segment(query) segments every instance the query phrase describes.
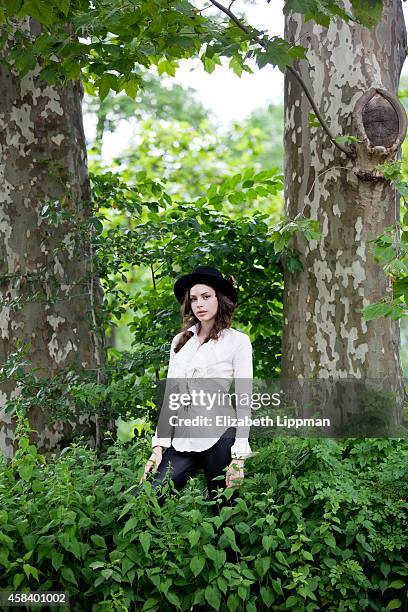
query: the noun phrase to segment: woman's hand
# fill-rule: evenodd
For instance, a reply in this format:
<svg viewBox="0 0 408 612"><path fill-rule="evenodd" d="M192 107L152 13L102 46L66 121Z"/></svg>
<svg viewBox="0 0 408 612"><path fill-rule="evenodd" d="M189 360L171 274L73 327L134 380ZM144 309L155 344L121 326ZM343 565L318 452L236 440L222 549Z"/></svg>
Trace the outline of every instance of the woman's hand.
<svg viewBox="0 0 408 612"><path fill-rule="evenodd" d="M153 448L153 451L150 457L147 461L145 466L144 473L139 482L139 484L143 482L147 477L147 475L154 467L154 471L157 470L162 460L162 447L158 446Z"/></svg>
<svg viewBox="0 0 408 612"><path fill-rule="evenodd" d="M241 484L244 477L244 459L232 459L227 469L226 476L226 487L235 487Z"/></svg>

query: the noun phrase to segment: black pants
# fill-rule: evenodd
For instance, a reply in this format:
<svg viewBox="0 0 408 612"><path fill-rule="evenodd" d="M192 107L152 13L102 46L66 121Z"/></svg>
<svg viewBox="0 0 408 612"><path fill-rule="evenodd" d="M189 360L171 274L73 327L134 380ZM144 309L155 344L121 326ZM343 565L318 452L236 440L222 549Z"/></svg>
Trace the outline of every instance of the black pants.
<svg viewBox="0 0 408 612"><path fill-rule="evenodd" d="M171 447L167 448L163 453L161 462L152 482L153 489L157 491L159 505L163 505L165 498L160 492L160 487L168 480L172 480L177 491L181 490L186 484L189 479L203 469L210 499L214 499L216 491L226 487L225 469L231 461L231 448L235 441L234 434L236 428L229 428L211 448L203 451L180 452ZM217 504L211 505L213 516L218 515L222 505L233 502L239 494L236 489L228 501L223 497L219 498ZM224 476L224 479L213 480L218 476ZM139 495L139 486L135 491L135 496Z"/></svg>

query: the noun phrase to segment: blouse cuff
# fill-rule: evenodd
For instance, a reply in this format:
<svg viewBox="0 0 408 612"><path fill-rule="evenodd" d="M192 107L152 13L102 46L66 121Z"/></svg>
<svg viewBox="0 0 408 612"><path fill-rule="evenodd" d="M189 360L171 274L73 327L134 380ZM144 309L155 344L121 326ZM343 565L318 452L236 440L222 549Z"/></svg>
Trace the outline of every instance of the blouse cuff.
<svg viewBox="0 0 408 612"><path fill-rule="evenodd" d="M247 439L242 438L238 438L234 443L231 448L231 459L246 459L255 455L256 453L252 452L249 444Z"/></svg>
<svg viewBox="0 0 408 612"><path fill-rule="evenodd" d="M167 448L171 446L171 439L170 437L166 438L163 438L157 437L157 427L154 435L153 435L151 443L151 447L160 446L164 448Z"/></svg>

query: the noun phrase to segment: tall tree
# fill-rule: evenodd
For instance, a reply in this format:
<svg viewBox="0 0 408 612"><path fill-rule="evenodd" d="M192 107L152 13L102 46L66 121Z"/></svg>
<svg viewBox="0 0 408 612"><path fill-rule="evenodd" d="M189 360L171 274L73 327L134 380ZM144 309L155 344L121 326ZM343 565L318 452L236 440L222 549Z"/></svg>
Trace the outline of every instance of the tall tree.
<svg viewBox="0 0 408 612"><path fill-rule="evenodd" d="M11 36L2 53L0 69L0 177L0 268L1 272L0 295L0 363L4 364L8 356L16 350L16 340L31 344L29 355L31 366L36 367L39 375L51 375L69 365L79 368L97 368L101 359L100 335L93 331L95 306L100 296L96 279L91 280L89 246L80 238L71 217L84 220L89 214L90 190L87 169L87 158L81 114L82 84L78 81L71 81L64 87L60 84L50 85L38 76L41 68L38 63L22 77L16 71L6 66L17 40ZM72 429L68 423L62 424L55 420L48 424L48 415L37 409L31 409L28 414L32 426L39 431L38 442L40 447L51 448ZM0 446L8 457L12 454L13 424L10 415L3 414L0 419ZM0 409L8 398L19 394L11 377L3 383L0 395ZM35 39L42 31L37 21L27 17L20 29Z"/></svg>
<svg viewBox="0 0 408 612"><path fill-rule="evenodd" d="M357 379L382 383L388 380L388 388L396 393L400 404L403 393L399 352L400 337L398 321L383 318L365 322L361 309L391 291L390 282L375 262L368 243L399 218L399 195L375 166L396 156L405 134L405 116L396 98L401 70L406 56L406 32L400 0L387 0L380 21L373 30L337 19L322 26L298 13L286 14L285 39L290 43L301 41L307 48L307 61L296 61L294 65L335 133L355 136L355 156L345 154L331 144L326 133L308 116L312 109L298 82L290 72L286 73L284 94L285 116L285 211L292 219L300 212L321 222L321 239L306 242L301 235L294 236L293 245L304 257L304 269L298 276L285 271L284 311L282 357L282 376L287 379L299 379L301 385L292 394L306 402L310 388L301 388L304 379Z"/></svg>

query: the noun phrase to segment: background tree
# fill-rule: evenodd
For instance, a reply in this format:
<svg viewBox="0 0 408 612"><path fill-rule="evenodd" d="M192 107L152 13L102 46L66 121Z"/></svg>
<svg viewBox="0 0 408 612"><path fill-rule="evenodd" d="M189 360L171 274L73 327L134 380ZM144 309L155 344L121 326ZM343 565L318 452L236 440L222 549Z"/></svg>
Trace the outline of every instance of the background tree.
<svg viewBox="0 0 408 612"><path fill-rule="evenodd" d="M97 278L89 280L90 262L89 245L78 236L72 216L78 221L89 218L90 189L87 168L87 158L81 114L82 87L79 81L70 82L63 88L60 84L50 85L39 76L41 65L33 61L33 67L23 76L6 66L16 49L20 33L17 29L4 46L1 58L0 75L1 136L0 187L1 218L0 231L1 300L0 321L0 363L4 364L9 354L22 343L30 343L30 366L37 368L40 375L52 375L67 366L94 369L100 366L103 332L95 319L94 305L100 301ZM72 430L70 423L48 422L47 411L30 408L29 413L32 425L39 431L39 447L52 446ZM9 415L4 414L0 422L0 446L9 457L12 452L13 426ZM1 383L0 407L4 406L6 399L20 393L11 377ZM20 26L24 35L35 41L41 31L38 22L28 18ZM89 419L82 417L84 423L89 429Z"/></svg>
<svg viewBox="0 0 408 612"><path fill-rule="evenodd" d="M399 324L391 318L365 322L362 308L392 290L390 280L382 274L367 244L399 218L399 195L390 181L372 171L376 165L399 154L390 146L397 140L399 145L405 134L395 133L401 125L391 104L378 93L364 109L367 124L374 121L373 130L376 149L362 141L354 112L358 99L372 88L379 88L396 97L400 74L406 54L406 33L400 0L385 3L380 23L372 30L337 19L329 24L306 21L303 16L295 13L287 14L285 22L285 38L289 43L300 39L307 48L307 61L295 61L295 68L307 83L313 97L324 111L334 133L360 138L356 145L357 157L348 157L331 145L325 132L313 122L309 123L310 104L291 73L285 75L285 211L292 219L299 213L320 221L323 236L318 240L305 241L301 236L293 236L293 247L303 255L304 269L298 276L285 271L282 373L285 378L360 379L385 385L397 392L400 406L403 395L399 349ZM310 390L306 388L306 395L300 387L297 396L305 401Z"/></svg>

